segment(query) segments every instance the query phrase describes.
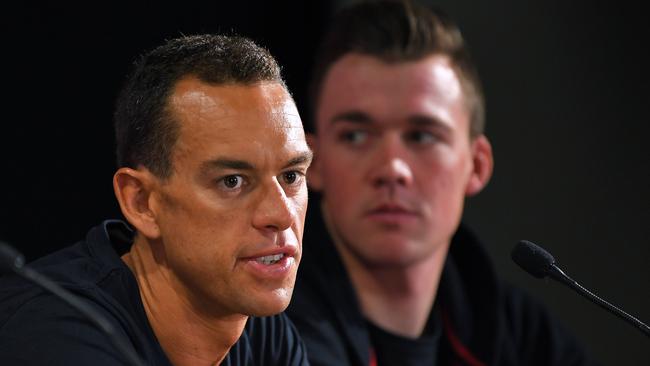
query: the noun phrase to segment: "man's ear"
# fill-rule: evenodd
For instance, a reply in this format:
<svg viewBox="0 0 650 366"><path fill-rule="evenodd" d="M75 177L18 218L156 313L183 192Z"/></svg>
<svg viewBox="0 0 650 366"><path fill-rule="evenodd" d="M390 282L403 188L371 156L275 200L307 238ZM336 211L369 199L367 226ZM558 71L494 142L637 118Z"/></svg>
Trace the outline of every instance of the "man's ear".
<svg viewBox="0 0 650 366"><path fill-rule="evenodd" d="M306 136L306 139L309 146L313 153L313 159L309 168L307 172L307 182L309 187L315 191L320 191L322 188L321 163L320 164L319 149L318 136L309 132Z"/></svg>
<svg viewBox="0 0 650 366"><path fill-rule="evenodd" d="M129 223L134 226L139 233L150 239L154 239L160 237L160 232L154 212L151 207L152 189L156 184L156 177L146 169L135 169L122 167L114 174L113 181L113 188L123 214Z"/></svg>
<svg viewBox="0 0 650 366"><path fill-rule="evenodd" d="M473 166L470 178L466 187L466 195L471 196L478 193L487 185L492 175L494 163L492 150L490 142L484 135L480 135L471 142Z"/></svg>

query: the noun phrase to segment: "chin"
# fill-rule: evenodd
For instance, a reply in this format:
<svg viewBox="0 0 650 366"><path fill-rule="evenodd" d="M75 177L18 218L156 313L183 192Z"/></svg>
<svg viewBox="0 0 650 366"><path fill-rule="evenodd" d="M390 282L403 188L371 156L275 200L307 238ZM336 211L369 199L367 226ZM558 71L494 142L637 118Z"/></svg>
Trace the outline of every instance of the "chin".
<svg viewBox="0 0 650 366"><path fill-rule="evenodd" d="M405 256L397 257L393 256L391 257L376 257L367 259L366 263L371 267L383 269L390 269L388 268L398 269L407 268L421 261L420 257L409 256Z"/></svg>
<svg viewBox="0 0 650 366"><path fill-rule="evenodd" d="M385 245L376 245L370 250L361 249L358 255L362 256L362 261L371 267L396 268L405 268L415 264L428 257L427 252L420 247L416 246L409 242L401 242L395 241L393 242L385 243Z"/></svg>
<svg viewBox="0 0 650 366"><path fill-rule="evenodd" d="M248 315L260 317L265 316L271 316L283 312L288 307L291 297L293 288L289 289L281 288L274 291L266 296L260 297L258 301L253 305L251 311Z"/></svg>

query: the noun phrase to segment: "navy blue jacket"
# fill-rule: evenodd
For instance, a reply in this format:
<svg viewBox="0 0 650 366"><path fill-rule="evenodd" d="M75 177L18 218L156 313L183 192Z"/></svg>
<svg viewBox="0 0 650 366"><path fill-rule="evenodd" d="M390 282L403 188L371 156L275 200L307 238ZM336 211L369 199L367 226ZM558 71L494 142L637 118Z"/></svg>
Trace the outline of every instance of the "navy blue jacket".
<svg viewBox="0 0 650 366"><path fill-rule="evenodd" d="M595 364L586 354L579 342L551 317L545 307L522 291L499 280L483 247L474 235L461 225L452 242L442 275L434 308L439 309L442 317L443 331L438 350L438 365L484 365L517 366L551 365L562 366ZM299 331L307 347L309 358L312 365L362 366L371 364L371 344L367 322L361 312L356 295L346 271L321 218L318 200L310 196L310 205L303 243L303 256L292 301L287 312Z"/></svg>
<svg viewBox="0 0 650 366"><path fill-rule="evenodd" d="M97 311L104 315L124 339L131 344L148 366L172 366L160 346L149 324L142 304L137 282L131 271L120 258L131 246L133 232L121 221L107 221L89 231L85 240L35 261L30 266L82 298ZM88 320L57 298L16 276L2 276L0 280L0 365L59 365L63 366L78 365L108 366L127 365L125 358L119 354L107 337ZM307 365L304 347L291 323L284 314L268 317L250 317L242 335L221 365Z"/></svg>

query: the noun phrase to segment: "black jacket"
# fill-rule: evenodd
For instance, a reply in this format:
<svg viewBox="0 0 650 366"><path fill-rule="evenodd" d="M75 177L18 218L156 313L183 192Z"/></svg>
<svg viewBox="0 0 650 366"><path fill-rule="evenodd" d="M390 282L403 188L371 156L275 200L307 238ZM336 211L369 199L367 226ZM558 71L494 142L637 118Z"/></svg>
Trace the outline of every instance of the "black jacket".
<svg viewBox="0 0 650 366"><path fill-rule="evenodd" d="M565 329L552 318L543 306L521 291L500 281L497 277L486 252L475 236L461 225L452 242L442 275L435 307L441 310L444 328L438 353L439 365L555 365L559 366L592 364L579 344ZM331 241L321 217L319 203L311 201L303 244L303 256L292 301L287 312L299 331L307 347L311 365L370 365L371 346L366 321L361 313L355 293L342 262Z"/></svg>
<svg viewBox="0 0 650 366"><path fill-rule="evenodd" d="M107 221L89 231L85 240L36 261L30 265L68 290L79 296L89 305L104 316L149 366L172 366L160 346L148 322L135 277L119 256L128 250L132 241L132 233L124 223L119 221ZM127 365L125 358L117 352L106 336L75 310L57 298L16 276L0 276L0 365L62 365L89 365L98 366ZM268 317L250 317L242 335L221 365L307 365L304 346L297 336L296 330L284 314Z"/></svg>

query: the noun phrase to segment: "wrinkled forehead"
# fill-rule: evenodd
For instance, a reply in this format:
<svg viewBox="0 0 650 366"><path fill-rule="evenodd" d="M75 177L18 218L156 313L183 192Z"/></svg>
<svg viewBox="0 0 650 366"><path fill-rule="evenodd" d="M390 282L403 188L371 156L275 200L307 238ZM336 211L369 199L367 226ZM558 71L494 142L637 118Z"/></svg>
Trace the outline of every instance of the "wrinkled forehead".
<svg viewBox="0 0 650 366"><path fill-rule="evenodd" d="M195 79L189 79L179 82L170 101L170 107L173 115L180 125L180 132L176 152L182 154L216 154L223 150L241 150L242 146L252 149L268 149L273 145L279 148L284 144L303 142L305 138L301 120L294 102L283 84L276 82L264 82L247 85L239 84L211 85Z"/></svg>
<svg viewBox="0 0 650 366"><path fill-rule="evenodd" d="M252 84L224 84L218 85L208 84L194 78L187 78L178 82L170 99L169 105L172 112L186 127L194 127L198 124L220 122L227 122L233 120L241 120L241 123L260 121L271 119L280 127L288 128L301 127L302 125L298 112L291 96L282 83L276 82L260 82Z"/></svg>

